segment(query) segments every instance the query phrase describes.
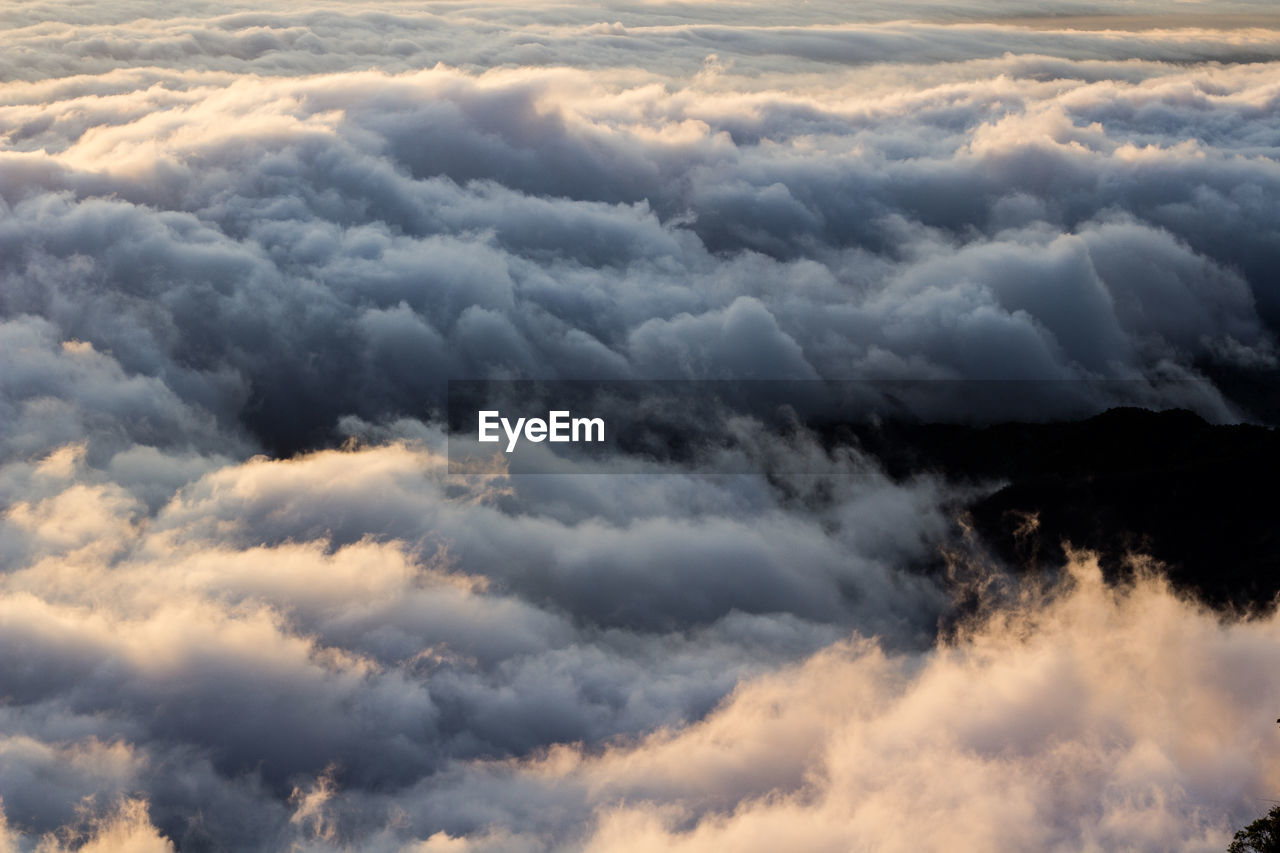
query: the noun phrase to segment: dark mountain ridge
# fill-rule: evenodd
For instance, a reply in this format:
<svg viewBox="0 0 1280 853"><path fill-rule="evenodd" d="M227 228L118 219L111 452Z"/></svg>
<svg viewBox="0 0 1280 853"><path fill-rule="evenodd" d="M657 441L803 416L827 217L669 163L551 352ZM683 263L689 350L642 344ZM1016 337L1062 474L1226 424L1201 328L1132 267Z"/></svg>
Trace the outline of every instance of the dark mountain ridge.
<svg viewBox="0 0 1280 853"><path fill-rule="evenodd" d="M1066 545L1098 552L1105 575L1116 581L1131 572L1127 558L1130 553L1148 554L1163 563L1172 582L1217 607L1253 610L1270 605L1280 591L1280 437L1274 429L1255 425L1213 425L1188 410L1153 411L1119 407L1082 421L1049 423L1003 423L980 427L935 423L839 424L819 430L830 444L854 442L878 458L892 476L899 478L922 472L935 472L954 482L1004 481L1004 485L966 508L978 535L1004 560L1024 571L1063 563Z"/></svg>

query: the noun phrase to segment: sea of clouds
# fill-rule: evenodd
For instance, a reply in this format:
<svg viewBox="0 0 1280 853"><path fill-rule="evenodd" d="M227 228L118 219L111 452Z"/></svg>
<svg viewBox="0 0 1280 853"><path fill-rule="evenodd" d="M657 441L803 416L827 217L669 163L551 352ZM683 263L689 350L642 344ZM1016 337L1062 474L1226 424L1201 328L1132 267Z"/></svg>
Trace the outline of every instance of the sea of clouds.
<svg viewBox="0 0 1280 853"><path fill-rule="evenodd" d="M966 491L932 476L892 481L853 448L833 456L822 477L711 476L656 462L652 473L530 478L449 474L440 414L449 378L1126 380L1138 385L1274 369L1280 307L1280 18L1264 3L755 4L634 2L601 5L185 3L12 1L0 21L0 851L282 850L1217 850L1280 792L1280 615L1228 618L1172 592L1150 566L1127 588L1105 586L1090 555L1076 553L1055 580L1010 581L959 523ZM1249 413L1211 387L1202 407L1225 418ZM797 438L775 453L823 454ZM954 600L981 603L957 624Z"/></svg>

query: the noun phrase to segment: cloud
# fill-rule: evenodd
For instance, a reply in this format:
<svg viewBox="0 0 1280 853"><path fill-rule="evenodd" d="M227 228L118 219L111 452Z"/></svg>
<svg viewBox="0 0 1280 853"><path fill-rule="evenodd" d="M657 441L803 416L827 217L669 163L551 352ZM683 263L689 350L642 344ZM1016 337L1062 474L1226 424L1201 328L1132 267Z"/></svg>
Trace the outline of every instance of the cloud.
<svg viewBox="0 0 1280 853"><path fill-rule="evenodd" d="M943 598L930 581L897 578L897 560L924 559L946 526L929 483L897 487L883 480L852 480L826 519L796 517L763 492L752 509L734 487L669 474L633 497L624 522L593 517L591 495L559 494L561 521L518 493L457 491L445 475L443 458L404 444L215 468L182 488L154 512L108 473L131 465L87 466L84 446L67 447L26 470L8 470L9 481L29 484L4 517L0 540L8 567L0 596L0 635L23 654L2 671L14 741L56 756L67 750L114 751L129 759L113 785L69 771L58 796L37 796L16 771L0 778L9 818L48 829L66 822L76 786L103 794L152 791L152 809L167 833L205 797L252 810L254 823L280 829L279 799L248 807L238 781L248 774L278 796L333 763L344 786L407 786L456 759L525 755L550 742L593 742L699 717L743 677L810 653L840 636L852 624L873 624L908 647L926 643ZM194 764L200 774L187 793L157 798L165 780ZM897 523L899 540L840 541L858 531ZM154 450L147 463L163 471L168 460ZM721 515L729 505L750 517Z"/></svg>
<svg viewBox="0 0 1280 853"><path fill-rule="evenodd" d="M1254 118L1275 94L1266 75L1243 69L1170 70L1142 83L985 79L850 101L805 90L755 95L729 114L697 86L601 85L574 71L366 73L310 79L251 79L188 90L177 105L161 106L150 91L118 94L120 120L0 161L13 183L4 229L7 314L35 316L117 360L125 374L154 379L225 426L242 424L270 450L287 451L324 443L344 414L371 420L429 416L448 377L782 377L1141 378L1272 359L1277 300L1268 250L1276 226L1264 190L1276 179L1257 141ZM79 109L74 99L31 107L41 115ZM733 343L763 329L767 347Z"/></svg>
<svg viewBox="0 0 1280 853"><path fill-rule="evenodd" d="M519 842L527 849L645 850L773 849L784 843L817 850L864 844L881 850L1127 848L1221 850L1233 825L1260 811L1255 795L1276 785L1273 723L1256 709L1276 702L1277 683L1263 674L1276 642L1276 619L1227 622L1176 595L1149 573L1126 590L1107 587L1091 557L1076 554L1062 588L1035 594L975 625L961 640L922 656L887 654L874 642L858 637L832 645L800 664L742 683L716 710L694 725L662 731L596 752L561 746L526 762L472 765L424 784L398 801L421 826L450 825L461 849L491 850L495 833L533 826ZM523 816L532 805L544 816L537 821Z"/></svg>
<svg viewBox="0 0 1280 853"><path fill-rule="evenodd" d="M769 70L822 70L832 65L864 65L887 62L941 63L1016 53L1050 53L1074 60L1145 58L1176 62L1276 58L1273 10L1262 1L1214 5L1214 14L1204 14L1196 3L1172 13L1166 3L1126 3L1127 16L1098 15L1098 4L1067 0L1048 4L1027 0L1015 3L868 3L850 11L844 3L814 3L790 15L756 2L720 4L625 3L590 6L566 4L532 10L499 4L473 6L463 10L431 4L393 4L389 7L299 11L281 3L195 5L178 18L160 4L135 2L118 10L87 15L74 4L19 2L8 17L5 79L36 80L75 74L99 75L118 68L160 66L261 74L305 75L379 66L401 71L443 63L466 67L569 65L605 69L629 65L661 65L688 76L698 71L710 51L743 59Z"/></svg>
<svg viewBox="0 0 1280 853"><path fill-rule="evenodd" d="M1119 380L1140 403L1194 405L1219 420L1237 419L1248 404L1211 384L1189 399L1164 381L1273 370L1280 309L1275 131L1280 45L1268 7L1134 4L1118 19L1083 4L812 4L799 12L757 3L545 7L402 5L315 10L194 3L181 18L147 0L103 8L19 0L0 36L0 645L0 761L1 847L24 849L603 849L762 846L1027 849L1217 847L1277 778L1255 710L1273 702L1274 618L1220 619L1145 576L1130 589L1104 588L1081 556L1065 588L1000 601L960 640L940 641L939 621L956 621L959 578L944 571L968 491L927 476L892 481L854 447L829 455L800 429L778 436L738 420L739 454L768 476L708 475L712 461L604 463L598 474L451 476L444 462L443 410L448 379L777 379L1022 379L1045 384L1014 401L963 400L995 417L1095 409L1134 399L1087 395L1085 380Z"/></svg>

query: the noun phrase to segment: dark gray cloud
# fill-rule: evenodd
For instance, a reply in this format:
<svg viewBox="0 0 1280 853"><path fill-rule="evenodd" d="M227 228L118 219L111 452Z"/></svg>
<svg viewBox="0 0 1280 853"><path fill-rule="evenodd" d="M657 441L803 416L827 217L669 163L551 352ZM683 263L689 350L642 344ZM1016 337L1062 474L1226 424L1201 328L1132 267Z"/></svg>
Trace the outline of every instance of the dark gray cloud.
<svg viewBox="0 0 1280 853"><path fill-rule="evenodd" d="M1091 19L1004 20L1039 13L1100 15L1092 4L859 5L816 4L799 13L760 4L616 4L603 8L440 5L314 10L187 4L180 19L149 1L88 7L16 2L0 36L0 649L0 769L1 840L27 850L45 832L76 827L105 849L514 849L743 848L789 836L843 849L854 836L900 850L908 790L939 790L938 818L984 849L1164 848L1191 837L1216 846L1254 788L1277 778L1254 728L1236 717L1211 756L1178 728L1275 701L1274 684L1247 676L1276 647L1272 619L1225 627L1152 582L1115 599L1075 560L1079 588L1012 610L949 647L933 647L947 580L919 570L942 562L964 493L929 478L893 483L854 450L831 460L802 434L781 438L738 423L758 459L823 459L823 475L711 476L655 460L644 474L450 477L442 455L444 386L448 378L1133 380L1149 403L1171 402L1158 382L1274 367L1280 303L1276 96L1280 41L1263 5L1130 5L1110 29ZM1112 660L1096 642L1107 629L1160 637L1199 666L1188 689L1148 643ZM1195 404L1221 419L1240 412L1210 388ZM1069 704L1089 700L1036 728L1025 711ZM1013 729L1015 748L1000 754L993 732ZM1066 797L1042 787L1045 778L1070 780ZM938 706L965 710L939 725Z"/></svg>
<svg viewBox="0 0 1280 853"><path fill-rule="evenodd" d="M1269 260L1276 237L1269 160L1257 147L1255 111L1270 98L1266 74L1248 69L1168 73L1143 85L980 81L847 106L805 106L827 126L787 116L800 96L761 95L742 102L751 127L695 86L673 97L646 86L610 92L571 72L527 72L480 81L446 71L400 78L373 75L210 88L172 114L162 109L68 142L52 157L13 153L4 166L12 190L3 234L6 313L40 315L113 356L125 371L155 377L225 423L244 423L274 450L320 442L341 415L428 417L448 376L747 377L948 376L966 378L1134 378L1221 362L1267 362L1279 304ZM1131 117L1143 109L1159 118L1141 130ZM1126 117L1113 132L1099 105ZM566 89L565 103L552 107L550 86Z"/></svg>

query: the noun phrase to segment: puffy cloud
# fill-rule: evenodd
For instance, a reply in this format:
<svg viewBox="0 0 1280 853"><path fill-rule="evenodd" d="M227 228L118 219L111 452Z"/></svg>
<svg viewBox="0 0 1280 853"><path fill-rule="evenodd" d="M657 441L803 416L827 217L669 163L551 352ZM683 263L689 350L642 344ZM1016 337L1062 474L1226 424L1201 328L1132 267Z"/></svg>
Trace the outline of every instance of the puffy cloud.
<svg viewBox="0 0 1280 853"><path fill-rule="evenodd" d="M141 453L130 448L101 468L88 468L83 445L67 447L34 464L11 464L8 480L27 487L5 515L0 539L8 567L0 596L0 633L6 646L24 651L2 669L15 748L55 757L70 749L121 755L123 780L110 783L67 770L79 787L108 794L151 790L153 811L167 832L205 798L255 812L251 823L282 832L279 799L249 807L237 781L248 773L280 798L299 779L334 765L344 786L407 786L456 759L521 755L553 742L591 742L702 716L742 677L813 652L857 624L874 625L908 648L926 644L943 599L932 583L898 576L898 559L924 560L946 527L930 483L902 486L870 478L850 480L826 517L797 517L765 492L752 502L730 486L671 473L648 488L616 523L594 515L591 495L560 494L560 518L539 511L536 496L446 476L444 458L403 444L277 461L260 459L212 470L183 487L155 512L110 475ZM65 822L76 797L67 781L62 796L38 796L16 771L0 777L10 819L47 828ZM897 525L900 539L850 540L875 524ZM173 773L199 772L183 792L159 793ZM188 464L151 450L147 463L158 469Z"/></svg>
<svg viewBox="0 0 1280 853"><path fill-rule="evenodd" d="M832 645L798 665L743 683L704 720L594 752L562 746L527 762L475 765L423 785L400 801L422 828L448 820L438 803L447 804L460 849L502 849L493 832L525 830L525 849L646 850L776 849L781 844L831 851L861 844L884 850L1125 848L1218 850L1226 846L1231 826L1258 811L1256 792L1277 784L1273 722L1256 709L1275 704L1279 687L1263 662L1278 642L1276 618L1228 622L1171 592L1150 573L1125 590L1108 587L1088 555L1076 555L1062 588L1034 593L972 626L961 639L923 656L888 654L873 641L857 638ZM532 803L543 816L531 819L522 811Z"/></svg>
<svg viewBox="0 0 1280 853"><path fill-rule="evenodd" d="M1265 189L1276 178L1246 116L1275 97L1269 77L1247 70L1167 71L1143 83L989 79L856 99L774 89L729 114L693 81L673 93L650 84L606 86L569 71L496 72L478 78L442 69L398 77L367 73L314 79L240 80L226 88L202 84L166 108L146 92L119 95L121 119L0 162L14 186L0 239L7 245L5 312L39 316L64 338L82 340L226 424L245 424L269 449L290 450L325 442L340 417L421 417L440 404L444 379L451 376L742 377L945 376L975 378L1131 378L1271 361L1276 300L1267 249L1276 230ZM1127 102L1160 122L1108 119ZM74 100L38 106L38 112L80 111ZM1240 116L1204 122L1204 113Z"/></svg>
<svg viewBox="0 0 1280 853"><path fill-rule="evenodd" d="M1079 2L929 5L813 3L800 12L760 3L515 7L402 4L322 10L190 3L181 18L147 0L96 9L46 0L16 0L0 32L0 646L1 798L0 846L21 849L600 849L767 846L998 849L1217 846L1277 775L1251 710L1273 702L1274 617L1222 621L1149 579L1112 591L1078 559L1072 587L999 603L961 640L938 641L961 579L937 570L968 492L927 477L892 482L854 448L830 455L805 438L732 424L764 476L726 476L651 459L637 475L606 459L597 476L450 476L442 455L445 384L450 378L1135 380L1119 392L1155 405L1189 400L1160 381L1273 369L1279 309L1276 135L1280 41L1265 5L1129 3L1120 18ZM1050 382L1013 402L1043 413L1117 401ZM1221 420L1248 404L1210 386L1191 401Z"/></svg>

